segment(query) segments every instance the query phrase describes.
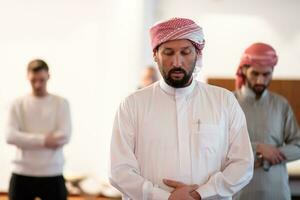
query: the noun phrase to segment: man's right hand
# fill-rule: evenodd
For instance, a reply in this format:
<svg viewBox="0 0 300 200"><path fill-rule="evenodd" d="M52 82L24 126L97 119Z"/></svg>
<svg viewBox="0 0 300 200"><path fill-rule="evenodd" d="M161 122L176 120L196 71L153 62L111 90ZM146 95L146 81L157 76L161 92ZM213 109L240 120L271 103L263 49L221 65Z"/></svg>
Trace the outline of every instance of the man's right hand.
<svg viewBox="0 0 300 200"><path fill-rule="evenodd" d="M62 136L51 133L52 134L48 134L45 139L45 147L52 149L56 149L61 146L63 138L62 137Z"/></svg>
<svg viewBox="0 0 300 200"><path fill-rule="evenodd" d="M188 185L178 181L167 179L163 179L164 184L165 184L170 187L174 188L174 190L170 193L172 193L181 188L188 186L197 186L196 190L199 186L195 184L193 185ZM190 192L190 196L195 200L201 200L201 197L199 193L195 190L194 190Z"/></svg>
<svg viewBox="0 0 300 200"><path fill-rule="evenodd" d="M270 162L270 164L275 165L280 163L286 160L286 158L284 154L277 148L269 144L261 144L261 143L257 145L256 152L262 155L263 159L264 159Z"/></svg>
<svg viewBox="0 0 300 200"><path fill-rule="evenodd" d="M198 189L199 186L197 185L186 185L174 190L171 194L168 200L195 200L191 194L191 193L197 189Z"/></svg>

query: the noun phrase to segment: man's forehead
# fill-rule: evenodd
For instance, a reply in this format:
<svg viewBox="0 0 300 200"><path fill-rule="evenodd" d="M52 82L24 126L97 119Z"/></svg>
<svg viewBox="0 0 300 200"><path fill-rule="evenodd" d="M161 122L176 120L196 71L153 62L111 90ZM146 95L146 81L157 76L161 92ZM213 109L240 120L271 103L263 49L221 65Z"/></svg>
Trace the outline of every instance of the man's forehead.
<svg viewBox="0 0 300 200"><path fill-rule="evenodd" d="M167 48L172 48L170 49L177 48L185 48L194 47L194 46L190 40L186 39L181 39L177 40L173 40L165 42L160 45L160 47Z"/></svg>
<svg viewBox="0 0 300 200"><path fill-rule="evenodd" d="M45 70L39 70L41 71L33 72L29 72L28 75L30 77L40 78L41 77L46 77L50 74Z"/></svg>
<svg viewBox="0 0 300 200"><path fill-rule="evenodd" d="M252 71L258 72L261 73L271 72L273 71L273 67L271 66L263 66L257 65L253 65L248 68Z"/></svg>

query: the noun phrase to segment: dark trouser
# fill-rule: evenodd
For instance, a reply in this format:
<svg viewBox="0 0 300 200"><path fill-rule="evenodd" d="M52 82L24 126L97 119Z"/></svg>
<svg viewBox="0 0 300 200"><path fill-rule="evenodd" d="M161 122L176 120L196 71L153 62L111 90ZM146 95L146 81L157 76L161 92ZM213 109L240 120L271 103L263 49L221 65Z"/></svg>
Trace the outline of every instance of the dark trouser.
<svg viewBox="0 0 300 200"><path fill-rule="evenodd" d="M19 175L13 173L10 181L9 192L9 200L33 200L37 197L43 200L67 200L67 191L65 185L65 181L62 175L58 176L50 177L35 177Z"/></svg>

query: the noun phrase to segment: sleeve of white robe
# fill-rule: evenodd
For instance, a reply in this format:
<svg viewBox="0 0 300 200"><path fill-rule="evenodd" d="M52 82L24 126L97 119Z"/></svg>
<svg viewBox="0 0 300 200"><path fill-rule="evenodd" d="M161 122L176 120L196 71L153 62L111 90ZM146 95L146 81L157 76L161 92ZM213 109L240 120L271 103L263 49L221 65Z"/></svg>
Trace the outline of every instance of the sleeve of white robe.
<svg viewBox="0 0 300 200"><path fill-rule="evenodd" d="M34 134L21 131L20 130L20 125L22 120L20 115L17 115L17 104L13 103L10 107L8 115L8 119L6 127L6 134L5 132L6 140L7 144L11 144L23 149L40 149L44 148L45 136L45 134L41 133L36 133Z"/></svg>
<svg viewBox="0 0 300 200"><path fill-rule="evenodd" d="M60 138L59 142L60 146L62 146L68 143L69 143L71 135L71 117L69 104L67 100L63 99L59 102L59 106L57 118L57 128L54 132L53 134L54 134Z"/></svg>
<svg viewBox="0 0 300 200"><path fill-rule="evenodd" d="M285 142L284 146L280 147L281 153L282 151L288 161L292 161L296 160L300 158L300 131L298 125L297 120L290 105L287 102L286 107L285 119L284 128L284 138Z"/></svg>
<svg viewBox="0 0 300 200"><path fill-rule="evenodd" d="M198 190L197 190L203 199L208 199L222 197L230 197L240 190L249 183L253 175L253 163L254 163L252 150L247 129L246 120L244 114L237 101L233 95L229 95L227 105L223 105L228 107L229 131L229 146L226 161L223 170L213 174L205 184L200 186Z"/></svg>
<svg viewBox="0 0 300 200"><path fill-rule="evenodd" d="M136 134L136 119L137 115L134 111L134 102L127 99L120 106L115 117L111 142L110 157L110 180L111 184L119 190L124 195L134 200L167 200L170 195L170 193L159 188L149 181L140 175L140 168L134 153L135 152Z"/></svg>

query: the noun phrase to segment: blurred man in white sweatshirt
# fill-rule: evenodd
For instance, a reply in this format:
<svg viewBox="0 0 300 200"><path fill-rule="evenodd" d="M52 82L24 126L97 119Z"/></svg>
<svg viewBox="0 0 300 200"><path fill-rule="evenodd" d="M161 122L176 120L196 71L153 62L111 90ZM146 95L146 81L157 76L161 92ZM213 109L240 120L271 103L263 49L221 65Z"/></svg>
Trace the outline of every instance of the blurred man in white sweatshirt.
<svg viewBox="0 0 300 200"><path fill-rule="evenodd" d="M37 59L32 61L28 65L27 71L28 79L32 88L32 93L16 99L10 107L7 128L6 137L7 143L16 146L17 150L15 158L13 162L14 166L9 188L9 196L10 200L33 200L38 197L44 200L67 200L67 193L64 179L62 175L64 162L63 150L63 146L69 142L71 133L71 122L69 105L66 99L52 94L48 93L47 88L47 83L49 79L49 69L47 64L42 60Z"/></svg>

